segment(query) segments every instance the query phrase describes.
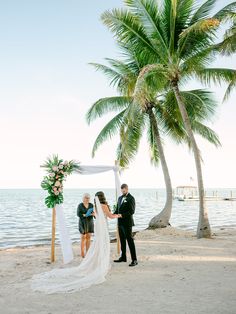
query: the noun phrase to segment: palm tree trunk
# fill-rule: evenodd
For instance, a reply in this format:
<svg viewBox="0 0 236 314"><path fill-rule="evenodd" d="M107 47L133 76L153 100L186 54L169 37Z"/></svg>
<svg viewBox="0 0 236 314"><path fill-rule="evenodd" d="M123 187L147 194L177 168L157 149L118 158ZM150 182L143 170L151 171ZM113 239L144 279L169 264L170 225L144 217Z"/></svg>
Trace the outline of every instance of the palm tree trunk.
<svg viewBox="0 0 236 314"><path fill-rule="evenodd" d="M205 238L211 238L211 231L206 207L205 202L205 197L202 172L201 161L200 151L199 150L192 130L190 121L186 110L185 105L180 94L178 84L175 80L172 84L173 89L178 105L183 121L186 131L190 140L191 145L193 150L195 160L197 176L198 181L199 201L199 216L197 232L197 237L200 238L204 237Z"/></svg>
<svg viewBox="0 0 236 314"><path fill-rule="evenodd" d="M152 108L150 107L147 112L148 112L149 117L150 121L150 124L152 127L159 153L160 161L161 161L162 169L164 176L165 183L166 189L166 202L163 210L157 215L152 218L149 224L149 228L153 229L158 228L162 228L166 227L171 224L169 222L171 216L172 206L172 188L170 176L165 157L161 140L155 115L154 114Z"/></svg>

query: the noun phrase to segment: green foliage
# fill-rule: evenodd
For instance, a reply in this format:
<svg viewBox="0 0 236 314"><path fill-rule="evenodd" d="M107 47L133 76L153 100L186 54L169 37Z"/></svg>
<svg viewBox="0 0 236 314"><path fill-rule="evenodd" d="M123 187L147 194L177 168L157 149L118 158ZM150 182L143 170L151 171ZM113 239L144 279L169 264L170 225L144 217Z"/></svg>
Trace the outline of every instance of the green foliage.
<svg viewBox="0 0 236 314"><path fill-rule="evenodd" d="M90 124L92 121L99 117L101 117L105 114L112 111L118 111L122 110L128 106L131 100L130 97L116 96L114 97L108 97L100 99L94 103L92 107L89 110L86 115L87 122Z"/></svg>
<svg viewBox="0 0 236 314"><path fill-rule="evenodd" d="M217 53L232 54L236 48L235 16L236 2L229 4L213 15L212 10L217 0L210 0L197 3L192 0L164 0L160 1L148 0L123 0L128 8L107 11L102 15L102 19L105 25L113 32L118 43L121 47L130 49L130 54L135 55L138 59L139 63L143 69L141 74L145 75L145 81L141 75L136 83L138 88L134 88L138 94L142 88L141 85L150 79L148 72L155 78L158 85L158 89L165 89L169 83L178 81L181 85L191 78L196 78L205 83L226 81L229 85L226 96L228 96L235 84L234 75L228 80L225 76L224 69L220 69L216 72L210 71L205 76L202 72L209 64ZM224 41L216 45L217 31L228 22L232 23L225 35ZM154 64L157 69L163 67L163 70L158 71L154 71ZM230 72L236 72L234 69ZM141 97L134 95L134 97Z"/></svg>
<svg viewBox="0 0 236 314"><path fill-rule="evenodd" d="M133 103L127 108L120 130L120 143L117 150L117 159L121 167L126 167L134 158L137 154L141 138L142 137L145 125L145 117L139 106Z"/></svg>
<svg viewBox="0 0 236 314"><path fill-rule="evenodd" d="M109 121L104 127L99 134L96 139L92 150L92 155L94 158L95 153L100 145L105 141L112 138L112 136L118 133L121 127L123 122L123 118L125 114L125 110L123 110Z"/></svg>
<svg viewBox="0 0 236 314"><path fill-rule="evenodd" d="M218 29L226 22L233 19L236 2L228 5L214 15L211 12L217 0L208 0L197 3L193 0L124 0L125 8L107 11L102 14L102 21L112 32L121 50L123 56L123 60L106 59L108 65L92 63L92 65L108 77L110 84L117 88L119 96L100 99L90 108L87 114L88 123L112 111L119 113L107 123L98 136L93 147L93 156L100 145L112 136L119 134L121 140L117 150L117 156L122 166L126 166L134 157L139 146L140 138L146 128L151 157L151 162L158 164L159 156L154 138L153 129L147 116L147 107L152 106L161 135L168 135L177 143L184 141L189 143L189 138L186 132L175 96L172 90L173 83L177 82L181 90L181 96L187 111L193 131L217 146L220 144L217 135L208 127L204 123L214 116L217 105L211 93L203 90L183 91L183 85L192 78L197 79L205 84L225 82L229 84L226 95L228 96L236 83L236 71L228 69L217 69L207 68L219 50L215 42Z"/></svg>
<svg viewBox="0 0 236 314"><path fill-rule="evenodd" d="M223 41L217 44L215 48L218 51L223 55L229 56L230 55L235 53L236 51L236 11L235 13L236 7L236 2L235 2L226 6L214 15L222 22L225 23L227 28L224 35Z"/></svg>
<svg viewBox="0 0 236 314"><path fill-rule="evenodd" d="M61 159L59 159L57 155L53 155L52 157L48 157L44 164L40 167L45 168L47 175L43 179L41 183L41 187L48 192L49 195L45 198L45 203L48 208L53 208L57 204L63 203L63 184L66 179L68 175L72 174L72 173L80 168L79 163L72 160L68 162Z"/></svg>

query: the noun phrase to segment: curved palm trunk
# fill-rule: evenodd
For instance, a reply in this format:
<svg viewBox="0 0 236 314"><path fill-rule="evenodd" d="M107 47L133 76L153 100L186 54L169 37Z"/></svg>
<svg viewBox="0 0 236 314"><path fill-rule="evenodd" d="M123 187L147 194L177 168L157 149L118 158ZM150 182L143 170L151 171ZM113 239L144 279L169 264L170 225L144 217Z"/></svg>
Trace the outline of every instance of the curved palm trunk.
<svg viewBox="0 0 236 314"><path fill-rule="evenodd" d="M193 150L195 160L197 176L198 181L199 201L199 218L197 232L197 237L200 238L204 237L205 238L211 238L211 231L206 207L205 202L204 189L202 172L200 151L199 150L192 130L190 121L186 110L185 105L181 97L177 81L172 82L173 90L174 91L179 108L184 124L185 128L190 140Z"/></svg>
<svg viewBox="0 0 236 314"><path fill-rule="evenodd" d="M157 215L152 218L149 224L149 228L155 229L156 228L163 228L168 226L171 215L172 207L172 188L170 176L165 157L161 140L158 128L156 119L154 114L152 108L148 108L148 113L150 121L151 126L152 126L155 137L156 142L158 149L164 177L166 189L166 202L163 210Z"/></svg>

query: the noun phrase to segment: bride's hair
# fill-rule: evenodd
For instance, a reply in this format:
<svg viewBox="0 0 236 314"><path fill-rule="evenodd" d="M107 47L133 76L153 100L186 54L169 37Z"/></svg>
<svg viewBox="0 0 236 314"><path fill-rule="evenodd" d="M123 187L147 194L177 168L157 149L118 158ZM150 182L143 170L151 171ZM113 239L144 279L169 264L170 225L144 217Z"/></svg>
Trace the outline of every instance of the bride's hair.
<svg viewBox="0 0 236 314"><path fill-rule="evenodd" d="M110 210L110 208L106 199L105 195L103 191L100 191L96 192L95 196L97 196L99 200L100 203L103 204L107 205L109 210Z"/></svg>

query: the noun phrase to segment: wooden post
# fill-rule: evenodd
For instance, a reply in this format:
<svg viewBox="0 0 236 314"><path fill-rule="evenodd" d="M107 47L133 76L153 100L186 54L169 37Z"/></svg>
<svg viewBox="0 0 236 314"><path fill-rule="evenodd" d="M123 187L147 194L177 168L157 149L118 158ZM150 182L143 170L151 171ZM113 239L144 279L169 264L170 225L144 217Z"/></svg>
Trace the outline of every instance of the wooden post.
<svg viewBox="0 0 236 314"><path fill-rule="evenodd" d="M55 261L55 239L56 223L56 211L55 206L52 210L52 230L51 247L51 263L54 263Z"/></svg>
<svg viewBox="0 0 236 314"><path fill-rule="evenodd" d="M118 224L118 220L117 223L116 231L117 247L117 254L120 254L120 240L119 235ZM118 199L117 190L115 190L116 192L116 204L117 206ZM115 166L118 166L118 162L119 161L115 160Z"/></svg>

